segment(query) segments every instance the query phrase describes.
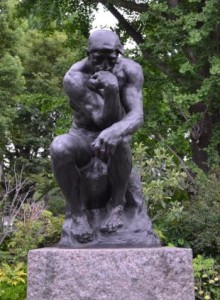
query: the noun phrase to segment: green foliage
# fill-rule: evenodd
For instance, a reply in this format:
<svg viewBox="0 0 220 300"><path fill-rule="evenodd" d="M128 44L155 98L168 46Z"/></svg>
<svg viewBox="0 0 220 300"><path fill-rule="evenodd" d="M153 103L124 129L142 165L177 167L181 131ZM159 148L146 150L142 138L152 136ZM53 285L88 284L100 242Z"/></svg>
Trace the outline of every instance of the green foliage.
<svg viewBox="0 0 220 300"><path fill-rule="evenodd" d="M15 261L17 260L26 262L28 251L34 249L41 247L52 246L59 242L63 220L63 216L54 217L51 212L47 211L37 205L30 204L32 205L24 205L23 209L23 213L22 220L16 220L14 225L15 229L9 240L7 242L7 251L9 260Z"/></svg>
<svg viewBox="0 0 220 300"><path fill-rule="evenodd" d="M31 187L38 196L38 199L44 197L55 185L51 169L51 163L49 157L49 147L55 135L64 133L71 126L72 118L70 109L66 98L62 90L62 81L65 73L75 61L83 56L79 49L75 50L76 46L71 48L67 46L67 35L61 28L59 31L55 29L45 34L38 30L33 28L28 20L20 19L17 17L15 7L17 1L9 1L5 0L1 2L0 22L5 44L5 48L0 48L0 52L1 56L0 61L0 108L2 113L0 119L0 132L1 136L0 149L0 161L3 165L3 174L13 175L13 167L16 161L16 166L18 173L25 165L25 178L28 178ZM9 37L10 33L14 38L14 42L9 42ZM82 44L85 42L82 37Z"/></svg>
<svg viewBox="0 0 220 300"><path fill-rule="evenodd" d="M69 3L66 1L48 1L46 2L42 0L32 1L24 0L18 5L18 9L21 15L25 16L29 15L29 16L34 18L34 22L31 22L34 26L44 30L49 31L54 30L54 28L60 28L64 27L70 35L70 23L71 25L71 34L75 33L80 32L80 39L82 36L87 36L90 28L93 17L92 8L96 8L97 3L93 4L92 1L86 1L86 6L84 1L76 0Z"/></svg>
<svg viewBox="0 0 220 300"><path fill-rule="evenodd" d="M191 233L189 237L190 240L195 253L203 253L207 255L213 255L213 257L220 254L220 233L219 229L220 217L220 197L219 174L219 170L215 170L215 172L213 171L207 176L201 173L202 172L198 173L195 188L195 194L191 202L186 207L188 214L185 214L184 221L184 228L190 228Z"/></svg>
<svg viewBox="0 0 220 300"><path fill-rule="evenodd" d="M53 246L59 241L63 220L63 216L53 216L50 211L45 210L44 205L41 203L32 202L31 204L24 204L17 217L14 223L13 231L0 246L0 253L2 262L0 266L0 299L5 300L13 299L17 300L26 299L26 268L28 251L34 249L42 247Z"/></svg>
<svg viewBox="0 0 220 300"><path fill-rule="evenodd" d="M143 183L143 188L149 213L153 220L156 231L165 245L192 247L195 254L201 253L215 256L220 254L220 237L219 233L220 211L219 169L216 169L206 175L200 170L194 168L197 173L197 177L193 178L188 171L183 161L180 161L178 157L175 157L163 148L159 147L154 151L154 156L149 158L148 149L141 144L134 144L133 153L134 161L136 165L140 170Z"/></svg>
<svg viewBox="0 0 220 300"><path fill-rule="evenodd" d="M177 198L172 202L167 205L165 209L157 206L156 210L148 209L154 220L155 231L161 236L162 242L167 245L190 247L192 248L195 255L201 253L207 256L211 255L215 257L220 254L220 239L219 224L220 220L219 185L219 178L214 173L207 176L203 174L203 179L197 177L193 183L193 188L191 183L187 190L192 190L194 195L187 199L187 197L181 200Z"/></svg>
<svg viewBox="0 0 220 300"><path fill-rule="evenodd" d="M24 263L20 262L16 262L15 264L11 265L10 265L6 263L2 263L0 266L0 299L5 300L13 299L14 300L21 300L26 298L26 267Z"/></svg>
<svg viewBox="0 0 220 300"><path fill-rule="evenodd" d="M186 192L186 183L187 175L184 169L179 166L174 156L170 154L170 151L159 146L155 149L153 157L148 155L148 148L145 147L141 144L134 144L133 153L134 162L140 171L141 175L144 193L149 214L153 221L155 230L164 245L182 246L189 247L189 243L187 240L189 232L183 226L183 222L186 212L186 208L189 198Z"/></svg>
<svg viewBox="0 0 220 300"><path fill-rule="evenodd" d="M198 256L194 258L193 263L194 272L195 284L195 289L196 299L210 300L213 299L219 299L220 295L220 272L219 274L220 269L218 265L218 268L215 261L213 258L206 258L200 255L198 255Z"/></svg>
<svg viewBox="0 0 220 300"><path fill-rule="evenodd" d="M15 1L6 0L2 0L0 3L0 29L1 27L0 36L1 43L0 46L0 52L1 56L4 56L6 52L10 51L11 54L14 53L14 49L19 38L19 30L17 30L18 24L19 24L18 19L14 18L14 14L15 12L14 8L15 4Z"/></svg>
<svg viewBox="0 0 220 300"><path fill-rule="evenodd" d="M50 170L48 157L49 153L49 146L55 133L55 127L58 132L64 130L64 127L70 126L71 122L71 114L65 97L62 91L62 80L66 70L70 67L75 56L69 49L65 47L66 35L60 32L56 32L46 36L35 30L28 30L28 28L24 28L25 35L21 38L22 47L18 48L18 53L22 62L26 82L25 89L25 93L16 97L16 102L14 110L16 114L11 123L10 129L10 138L9 143L14 145L14 154L9 147L7 155L11 163L16 153L16 161L22 158L22 164L28 164L29 174L37 173ZM60 126L57 124L59 119Z"/></svg>
<svg viewBox="0 0 220 300"><path fill-rule="evenodd" d="M47 204L47 208L51 213L52 211L53 216L58 216L62 214L64 215L66 210L66 202L62 193L59 188L54 188L56 189L51 190L49 196L49 200Z"/></svg>
<svg viewBox="0 0 220 300"><path fill-rule="evenodd" d="M5 263L2 263L0 269L0 283L5 283L11 285L16 285L20 283L25 283L26 276L24 263L16 263L13 267Z"/></svg>
<svg viewBox="0 0 220 300"><path fill-rule="evenodd" d="M140 144L134 143L133 153L134 163L140 171L141 176L143 183L143 191L148 200L147 199L149 210L151 211L156 210L160 207L166 208L179 193L182 193L184 196L185 181L186 177L186 173L180 169L178 165L175 163L174 158L165 148L159 147L154 150L154 154L150 158L147 153L148 149L141 142ZM172 207L172 211L177 213L177 205L176 208Z"/></svg>
<svg viewBox="0 0 220 300"><path fill-rule="evenodd" d="M219 233L220 213L219 169L214 170L207 176L200 170L194 169L197 173L197 177L189 181L189 176L187 169L179 168L184 166L183 160L180 166L176 165L179 161L163 148L159 147L156 149L151 159L148 155L148 149L141 144L134 144L133 153L134 160L141 172L145 193L145 197L148 197L147 202L149 213L153 219L154 229L163 244L172 247L191 247L194 253L198 254L193 260L196 299L219 299L220 271L219 263L213 258L205 257L211 255L216 258L220 253L220 237ZM186 191L190 191L194 194L190 196ZM202 253L207 256L200 255L197 253Z"/></svg>
<svg viewBox="0 0 220 300"><path fill-rule="evenodd" d="M29 250L38 248L40 247L53 246L59 242L64 216L60 215L54 217L51 212L47 210L42 202L36 202L32 201L29 203L23 203L14 221L13 230L8 236L5 240L0 246L0 248L2 251L1 256L9 263L13 263L17 261L21 261L26 262L27 258L27 254Z"/></svg>
<svg viewBox="0 0 220 300"><path fill-rule="evenodd" d="M13 109L14 101L13 97L23 91L25 82L24 80L22 63L20 59L14 50L16 48L18 39L18 32L17 28L18 22L13 18L14 10L14 1L1 1L0 6L0 29L1 27L0 37L1 42L0 49L0 108L1 112L0 121L0 133L1 137L0 146L0 162L3 156L8 136L9 125L15 113Z"/></svg>
<svg viewBox="0 0 220 300"><path fill-rule="evenodd" d="M131 23L142 36L143 42L141 46L142 53L137 51L135 56L144 68L145 79L144 88L144 103L146 120L144 130L145 134L144 143L153 149L158 142L168 145L174 149L181 159L185 157L201 166L201 161L207 159L199 155L201 150L207 147L206 143L212 148L212 152L208 152L209 164L211 168L215 165L216 161L213 162L213 156L219 155L218 149L219 125L219 96L220 90L218 74L219 66L219 30L220 18L216 14L216 7L218 0L181 2L175 1L150 1L143 12L138 14L140 22L136 25ZM197 136L190 135L194 128L198 129ZM143 131L141 131L139 142L143 140ZM139 19L130 12L129 17ZM215 127L215 135L211 130ZM203 109L199 106L203 103Z"/></svg>
<svg viewBox="0 0 220 300"><path fill-rule="evenodd" d="M1 139L0 144L1 148L0 153L0 157L2 157L3 153L1 153L5 147L9 133L9 126L11 123L11 119L15 116L15 111L13 107L15 102L14 101L14 96L20 94L24 89L24 83L25 83L23 75L23 70L20 58L17 56L13 56L7 52L0 58L0 108L1 112L0 121L0 129Z"/></svg>
<svg viewBox="0 0 220 300"><path fill-rule="evenodd" d="M14 286L9 284L3 283L1 284L0 285L0 299L3 300L7 300L11 299L16 300L25 300L26 298L26 293L27 285L25 284L18 284Z"/></svg>
<svg viewBox="0 0 220 300"><path fill-rule="evenodd" d="M9 97L14 95L19 94L23 91L24 87L24 83L25 83L23 75L23 69L20 58L17 56L13 56L10 54L6 52L4 56L2 58L1 56L0 65L0 78L1 93L0 95L2 100L4 96Z"/></svg>

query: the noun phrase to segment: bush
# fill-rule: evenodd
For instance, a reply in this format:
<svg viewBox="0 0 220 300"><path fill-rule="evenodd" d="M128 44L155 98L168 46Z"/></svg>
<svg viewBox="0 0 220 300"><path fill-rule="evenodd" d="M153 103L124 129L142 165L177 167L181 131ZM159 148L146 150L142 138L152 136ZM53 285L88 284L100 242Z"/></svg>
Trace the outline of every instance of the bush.
<svg viewBox="0 0 220 300"><path fill-rule="evenodd" d="M24 204L18 217L15 221L13 231L4 241L4 243L0 245L0 254L4 262L0 266L0 300L21 300L26 299L26 268L28 251L37 248L49 246L53 246L59 241L63 222L64 216L53 216L51 212L46 210L42 204L33 202L34 203Z"/></svg>
<svg viewBox="0 0 220 300"><path fill-rule="evenodd" d="M194 274L195 282L195 289L196 299L211 300L216 300L220 299L220 279L219 266L218 266L213 258L206 258L200 255L198 255L193 261Z"/></svg>
<svg viewBox="0 0 220 300"><path fill-rule="evenodd" d="M156 148L152 157L148 157L147 150L142 143L134 145L133 156L134 162L140 171L143 185L143 189L149 214L153 222L154 228L164 245L172 245L189 247L189 243L187 242L188 232L183 226L183 222L185 207L189 200L186 190L187 185L186 180L187 176L185 171L177 164L173 155L171 155L169 151L161 147Z"/></svg>
<svg viewBox="0 0 220 300"><path fill-rule="evenodd" d="M16 300L21 300L26 299L26 265L23 263L17 263L14 265L10 265L6 263L2 263L0 267L0 299L3 300L7 300L11 299Z"/></svg>
<svg viewBox="0 0 220 300"><path fill-rule="evenodd" d="M28 219L24 220L17 220L15 223L15 232L11 235L10 240L7 244L7 251L10 256L12 260L26 261L27 255L29 250L39 248L50 246L54 246L57 242L58 243L60 238L63 220L63 216L56 217L52 216L52 213L44 209L41 214L37 220Z"/></svg>
<svg viewBox="0 0 220 300"><path fill-rule="evenodd" d="M211 170L208 175L193 166L196 177L192 177L183 161L179 158L171 155L170 151L160 146L154 150L154 155L149 158L147 153L148 149L141 143L135 145L133 152L134 162L140 170L149 214L152 219L156 231L162 238L162 242L166 245L171 244L182 247L192 247L195 255L200 254L216 256L220 254L220 236L219 232L220 216L220 187L219 183L220 173L220 169Z"/></svg>
<svg viewBox="0 0 220 300"><path fill-rule="evenodd" d="M169 204L176 200L186 198L186 194L185 190L186 186L186 173L182 169L175 161L174 156L169 153L165 148L159 147L154 150L154 155L150 157L148 156L147 151L148 150L142 143L138 144L135 142L133 152L133 158L135 166L138 168L142 179L143 189L144 195L145 195L149 211L152 215L155 218L159 210L169 207Z"/></svg>
<svg viewBox="0 0 220 300"><path fill-rule="evenodd" d="M219 271L220 267L217 259L220 253L220 237L219 233L220 215L220 187L219 183L220 173L219 169L211 170L208 175L193 167L197 177L193 178L184 164L178 157L176 158L163 148L159 147L155 150L153 155L149 158L147 153L148 149L142 144L136 144L133 153L134 161L141 173L148 211L152 219L155 231L164 245L170 246L187 247L191 247L195 256L193 264L194 266L196 299L210 300L216 300L220 299L219 289L220 279ZM209 258L210 254L213 258Z"/></svg>
<svg viewBox="0 0 220 300"><path fill-rule="evenodd" d="M3 283L2 285L0 282L0 299L3 300L25 300L26 298L26 291L27 287L26 284L22 284L12 285Z"/></svg>
<svg viewBox="0 0 220 300"><path fill-rule="evenodd" d="M14 230L1 246L0 250L4 253L5 259L9 264L16 261L21 261L26 262L27 256L29 250L44 247L50 246L54 246L59 241L63 222L64 216L53 216L51 212L44 209L44 207L38 203L33 202L35 203L23 205L22 209L18 217L14 223Z"/></svg>
<svg viewBox="0 0 220 300"><path fill-rule="evenodd" d="M47 204L47 208L54 216L58 216L62 214L64 215L66 211L66 202L60 190L54 189L50 194L49 200Z"/></svg>
<svg viewBox="0 0 220 300"><path fill-rule="evenodd" d="M191 202L186 208L187 213L185 213L184 222L184 228L190 231L189 239L192 246L196 254L202 253L207 256L212 255L214 258L216 255L220 255L220 233L219 229L220 219L220 198L219 171L211 171L207 176L201 173L197 175L196 187L196 191L194 197Z"/></svg>

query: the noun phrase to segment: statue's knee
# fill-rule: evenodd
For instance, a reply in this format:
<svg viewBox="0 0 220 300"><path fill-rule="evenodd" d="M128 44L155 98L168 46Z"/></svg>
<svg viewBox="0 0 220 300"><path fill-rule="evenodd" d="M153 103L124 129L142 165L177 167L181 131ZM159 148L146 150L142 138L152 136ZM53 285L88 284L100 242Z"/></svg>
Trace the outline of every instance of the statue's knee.
<svg viewBox="0 0 220 300"><path fill-rule="evenodd" d="M53 163L64 163L70 160L71 160L71 150L70 152L66 144L64 138L63 140L62 136L59 136L55 138L52 143L50 149L51 156Z"/></svg>
<svg viewBox="0 0 220 300"><path fill-rule="evenodd" d="M121 156L128 154L130 155L131 151L131 149L130 144L125 141L123 141L117 146L116 151L117 151L116 154L119 155L123 155Z"/></svg>
<svg viewBox="0 0 220 300"><path fill-rule="evenodd" d="M132 160L130 144L129 144L125 142L121 142L117 147L112 158L112 160L116 162L117 164L122 165L126 164L127 165L131 167L131 164Z"/></svg>

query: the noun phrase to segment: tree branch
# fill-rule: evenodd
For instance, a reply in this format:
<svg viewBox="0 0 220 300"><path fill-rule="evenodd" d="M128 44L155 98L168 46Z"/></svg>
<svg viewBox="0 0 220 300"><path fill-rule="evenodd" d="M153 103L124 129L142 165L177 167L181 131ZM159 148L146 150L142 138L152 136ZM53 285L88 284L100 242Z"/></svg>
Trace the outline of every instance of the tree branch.
<svg viewBox="0 0 220 300"><path fill-rule="evenodd" d="M144 39L142 35L134 29L124 17L112 4L108 4L107 6L106 4L107 9L113 14L120 24L130 36L138 45L144 43ZM160 71L166 75L169 75L169 71L167 67L162 63L158 61L154 64ZM151 51L147 50L144 50L143 53L144 57L152 62L153 58Z"/></svg>
<svg viewBox="0 0 220 300"><path fill-rule="evenodd" d="M99 0L94 2L98 2L104 5L105 6L111 5L120 6L122 8L124 8L134 12L137 12L142 13L148 11L149 6L148 5L147 3L136 3L135 1L121 0Z"/></svg>
<svg viewBox="0 0 220 300"><path fill-rule="evenodd" d="M179 161L181 166L187 175L189 180L191 183L195 182L195 180L191 174L189 169L182 158L181 158L173 148L167 144L164 146L167 147L171 152L178 160ZM160 141L163 141L163 137L159 134L158 136Z"/></svg>
<svg viewBox="0 0 220 300"><path fill-rule="evenodd" d="M141 34L134 29L124 17L112 4L106 4L107 9L111 12L118 21L119 23L125 30L133 39L137 44L140 44L144 42L144 40Z"/></svg>

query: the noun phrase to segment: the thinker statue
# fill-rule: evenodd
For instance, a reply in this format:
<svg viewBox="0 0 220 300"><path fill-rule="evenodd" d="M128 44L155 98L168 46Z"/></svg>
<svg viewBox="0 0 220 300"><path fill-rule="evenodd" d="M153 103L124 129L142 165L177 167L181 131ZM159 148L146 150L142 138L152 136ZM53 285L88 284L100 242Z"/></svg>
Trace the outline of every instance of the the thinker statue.
<svg viewBox="0 0 220 300"><path fill-rule="evenodd" d="M148 217L143 206L143 200L139 175L132 167L132 163L130 143L132 134L136 132L143 123L142 93L143 75L141 66L132 60L123 57L124 51L118 36L114 32L106 30L97 30L90 35L88 42L87 57L81 61L74 64L64 77L64 89L69 98L70 105L74 112L74 122L69 132L55 138L51 146L51 155L55 177L65 197L68 206L60 246L73 247L85 243L106 245L111 244L124 245L128 244L159 245L159 241L152 230L151 222Z"/></svg>

